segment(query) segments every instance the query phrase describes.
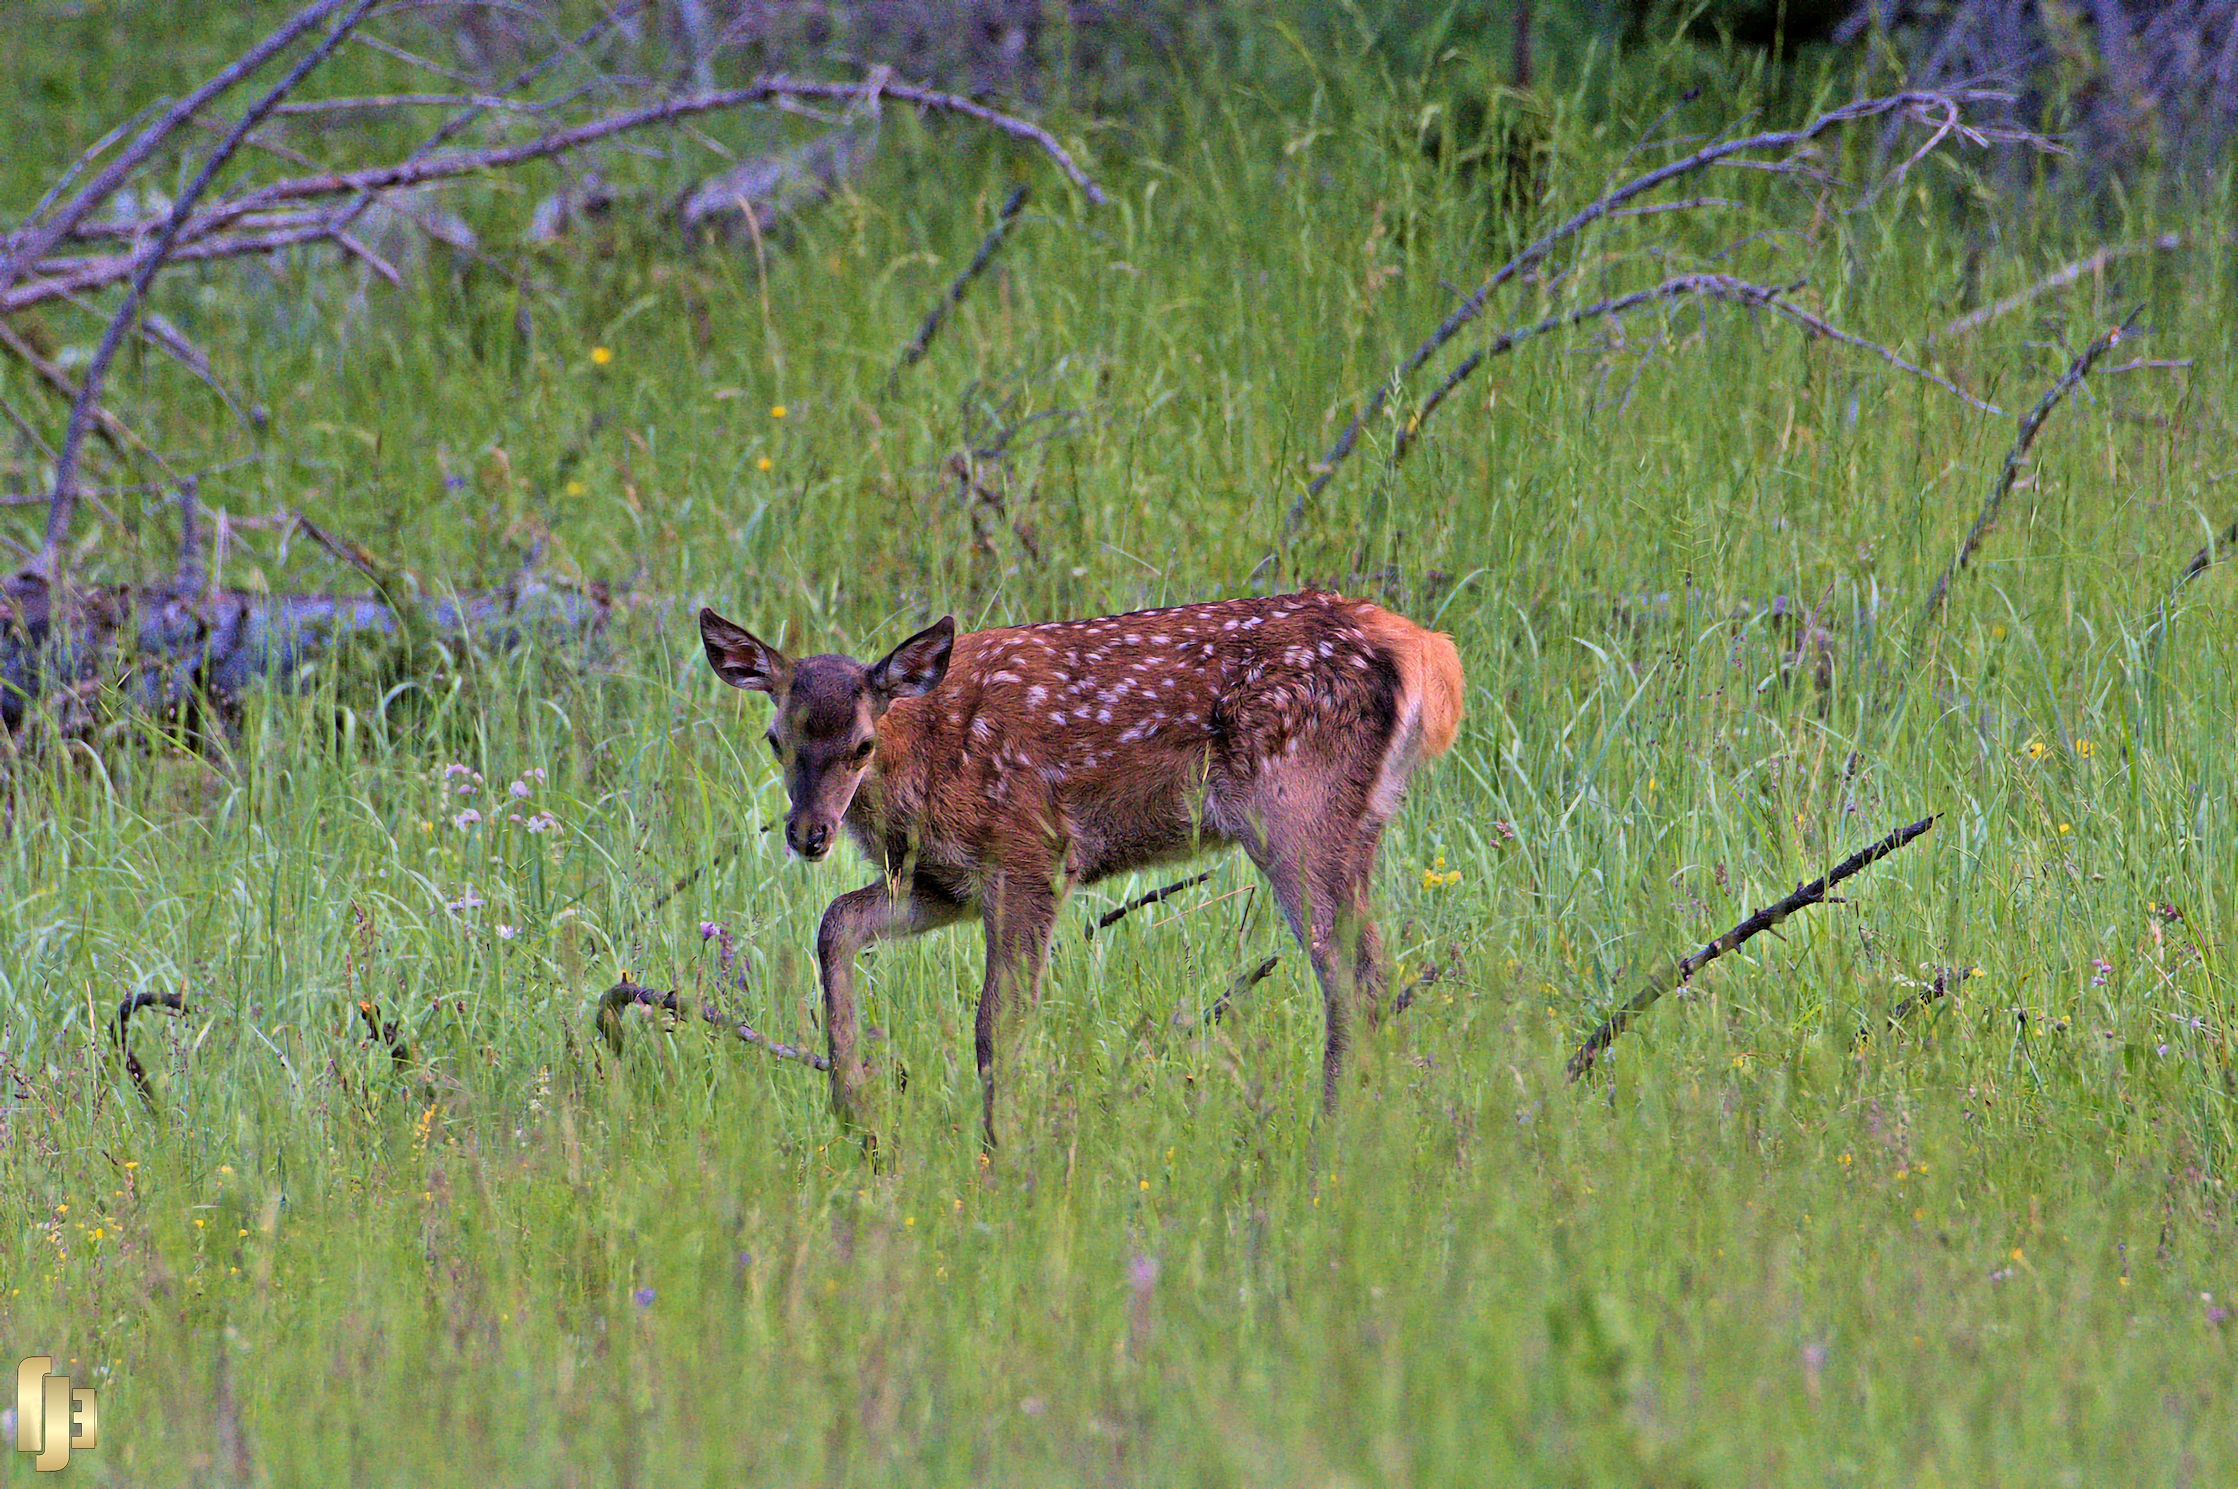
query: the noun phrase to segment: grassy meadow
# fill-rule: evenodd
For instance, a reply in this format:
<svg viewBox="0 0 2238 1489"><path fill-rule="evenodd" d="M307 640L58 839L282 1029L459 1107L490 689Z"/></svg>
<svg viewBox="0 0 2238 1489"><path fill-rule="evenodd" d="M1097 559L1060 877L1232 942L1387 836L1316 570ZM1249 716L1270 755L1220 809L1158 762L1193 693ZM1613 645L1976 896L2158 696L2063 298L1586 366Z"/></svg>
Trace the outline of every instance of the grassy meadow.
<svg viewBox="0 0 2238 1489"><path fill-rule="evenodd" d="M1037 159L890 110L872 174L762 252L685 251L628 217L547 250L513 246L548 172L470 183L449 196L502 266L430 264L400 293L322 259L180 271L155 298L270 421L253 434L174 365L126 359L116 407L237 519L299 509L445 588L493 586L522 567L627 597L604 638L468 656L386 688L345 663L251 700L231 746L196 755L139 732L11 762L0 902L0 1349L49 1353L101 1390L102 1443L67 1472L82 1483L2192 1484L2238 1479L2232 1219L2238 564L2170 589L2192 552L2235 517L2229 249L2130 259L1925 353L2004 417L1768 316L1688 301L1534 342L1487 364L1392 468L1405 397L1291 531L1285 515L1345 417L1524 230L1417 146L1421 85L1269 35L1285 87L1205 81L1156 128L1054 118L1114 200L1092 209ZM1374 597L1455 635L1469 676L1468 722L1388 831L1376 897L1401 978L1434 972L1413 1008L1364 1041L1338 1117L1318 1115L1320 996L1245 862L1088 940L1076 928L1157 877L1074 896L1037 1007L1015 1020L1000 1066L1004 1147L982 1159L969 1029L981 948L968 927L869 952L861 975L890 1163L873 1170L833 1122L820 1076L690 1025L601 1043L592 1008L623 970L819 1046L812 940L824 904L869 877L853 854L788 862L760 700L713 678L688 618L703 601L798 649L874 653L945 612L969 626L1118 611L1312 582ZM1756 172L1714 178L1731 209L1609 223L1456 344L1694 266L1786 283L1844 328L1921 356L1930 331L2104 241L2227 221L2228 205L2070 219L1950 204L1966 178L1930 167L1858 213ZM1701 81L1675 131L1792 116L1855 82L1695 52L1590 69L1542 100L1548 219L1600 191L1649 119ZM1659 968L1893 827L1934 812L1935 829L1654 1008L1580 1087L1562 1080L1568 1051ZM93 7L70 76L12 89L11 215L97 134L179 79L122 73ZM2135 356L2190 363L2096 376L2062 405L1941 625L1914 625L2029 407L2087 339L2143 303ZM177 522L164 494L133 492L83 516L77 572L117 582L167 574ZM999 259L889 395L892 362L1018 180L1037 192ZM274 591L355 584L312 546L244 525L221 577ZM110 1028L119 997L181 988L191 1012L134 1022L153 1109L122 1074ZM58 409L7 361L0 396L53 434ZM740 148L814 128L759 119L708 126ZM1216 1025L1208 1003L1267 955L1281 963ZM366 1037L360 999L404 1027L409 1065ZM99 322L63 308L42 334L90 345ZM684 164L616 155L654 193ZM36 506L6 509L0 537L36 542ZM1827 156L1861 173L1869 134ZM191 79L241 38L177 62Z"/></svg>

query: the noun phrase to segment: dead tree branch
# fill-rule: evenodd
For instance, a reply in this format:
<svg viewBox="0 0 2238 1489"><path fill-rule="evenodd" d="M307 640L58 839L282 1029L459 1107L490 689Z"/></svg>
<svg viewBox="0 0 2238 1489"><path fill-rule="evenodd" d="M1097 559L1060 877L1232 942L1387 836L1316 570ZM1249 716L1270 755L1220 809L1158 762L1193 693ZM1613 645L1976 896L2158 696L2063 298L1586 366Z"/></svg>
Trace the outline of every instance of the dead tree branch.
<svg viewBox="0 0 2238 1489"><path fill-rule="evenodd" d="M319 0L301 10L252 49L166 111L62 207L44 222L27 225L7 246L7 256L0 260L0 293L12 288L28 268L41 259L88 215L113 195L133 171L153 156L167 138L218 97L255 72L338 9L341 0Z"/></svg>
<svg viewBox="0 0 2238 1489"><path fill-rule="evenodd" d="M2118 325L2095 337L2030 411L2020 421L2016 441L2006 455L1990 493L1952 561L1934 584L1915 628L1915 642L1922 638L1941 612L1955 577L1968 566L2013 488L2028 453L2048 417L2061 400L2088 375L2093 365L2122 339L2143 311L2142 303Z"/></svg>
<svg viewBox="0 0 2238 1489"><path fill-rule="evenodd" d="M2040 297L2099 273L2118 260L2147 254L2176 252L2188 245L2182 233L2171 232L2140 242L2105 246L2084 257L2067 264L2020 291L1954 319L1937 334L1937 340L1947 340L1966 335Z"/></svg>
<svg viewBox="0 0 2238 1489"><path fill-rule="evenodd" d="M61 557L75 508L77 492L77 467L107 371L134 321L149 285L192 218L194 205L255 127L312 71L332 55L378 0L358 0L318 44L301 58L264 97L247 110L224 140L215 148L174 205L154 243L139 259L125 301L112 319L83 377L57 461L53 493L42 543L30 570L53 585L61 579Z"/></svg>
<svg viewBox="0 0 2238 1489"><path fill-rule="evenodd" d="M928 312L913 339L903 351L887 382L886 390L889 395L897 388L902 373L923 357L948 314L960 304L969 286L989 264L1027 201L1029 192L1025 185L1019 185L1011 193L1001 208L997 222L984 238L970 263Z"/></svg>
<svg viewBox="0 0 2238 1489"><path fill-rule="evenodd" d="M1211 879L1218 870L1207 870L1200 873L1140 895L1105 913L1098 919L1084 926L1084 939L1092 940L1099 931L1107 929L1136 910L1148 907Z"/></svg>
<svg viewBox="0 0 2238 1489"><path fill-rule="evenodd" d="M310 217L260 231L236 231L282 205L345 196L365 199L384 191L420 186L552 158L628 133L715 112L803 98L854 100L872 85L796 79L774 74L740 88L659 101L510 145L435 154L428 147L449 137L443 130L409 158L389 165L288 177L243 191L195 214L161 257L179 262L268 253L292 246L328 241L354 213ZM25 263L29 277L0 281L0 313L12 313L67 294L80 294L135 278L150 258L146 252ZM1109 199L1048 131L1030 122L952 94L901 83L876 80L881 97L974 120L1041 150L1095 205ZM121 234L135 241L158 228L152 220L120 226Z"/></svg>
<svg viewBox="0 0 2238 1489"><path fill-rule="evenodd" d="M1802 885L1781 900L1760 909L1699 950L1681 959L1613 1012L1584 1041L1566 1064L1566 1078L1574 1083L1593 1068L1598 1059L1632 1023L1666 993L1686 984L1708 965L1760 933L1772 929L1797 910L1825 901L1834 887L1929 831L1937 817L1931 816L1896 830L1845 860L1820 879Z"/></svg>
<svg viewBox="0 0 2238 1489"><path fill-rule="evenodd" d="M2234 521L2229 527L2198 550L2183 569L2172 587L2172 591L2180 588L2203 572L2215 562L2228 558L2233 550L2238 548L2238 521Z"/></svg>
<svg viewBox="0 0 2238 1489"><path fill-rule="evenodd" d="M1214 1023L1220 1022L1239 997L1272 974L1279 965L1279 957L1269 956L1255 966L1241 973L1217 996L1207 1011L1207 1021Z"/></svg>
<svg viewBox="0 0 2238 1489"><path fill-rule="evenodd" d="M675 990L662 991L638 984L625 978L607 989L598 1002L597 1023L610 1048L618 1055L622 1050L623 1015L629 1007L643 1007L668 1016L679 1023L686 1017L680 996ZM742 1042L761 1049L774 1056L822 1071L830 1070L826 1056L775 1039L754 1029L749 1023L731 1018L712 1003L702 1004L701 1017L711 1028L728 1031Z"/></svg>
<svg viewBox="0 0 2238 1489"><path fill-rule="evenodd" d="M1494 341L1457 364L1402 428L1394 445L1392 464L1403 462L1437 407L1486 361L1543 334L1600 319L1618 317L1645 305L1692 295L1771 310L1803 327L1808 333L1869 351L1899 369L1939 386L1974 408L1994 414L2002 411L1974 397L1941 375L1913 363L1887 347L1845 331L1785 298L1802 285L1768 286L1717 273L1696 273L1673 277L1651 288L1612 298L1500 334Z"/></svg>
<svg viewBox="0 0 2238 1489"><path fill-rule="evenodd" d="M830 1065L827 1057L813 1051L779 1041L757 1031L744 1021L733 1020L711 1003L702 1006L702 1017L710 1026L727 1029L741 1041L762 1049L777 1058L796 1062L817 1070L828 1072Z"/></svg>
<svg viewBox="0 0 2238 1489"><path fill-rule="evenodd" d="M1482 312L1493 293L1552 254L1559 246L1646 193L1737 157L1791 154L1828 132L1859 121L1893 115L1977 143L2008 136L2020 138L2019 132L1950 124L1954 111L1967 104L1997 100L2004 95L1971 90L1953 93L1903 92L1860 101L1822 114L1796 129L1765 132L1716 142L1642 174L1606 192L1518 251L1445 317L1430 336L1398 363L1389 377L1373 391L1314 470L1312 478L1290 508L1286 525L1294 531L1308 500L1320 494L1354 450L1366 425L1381 415L1399 388Z"/></svg>

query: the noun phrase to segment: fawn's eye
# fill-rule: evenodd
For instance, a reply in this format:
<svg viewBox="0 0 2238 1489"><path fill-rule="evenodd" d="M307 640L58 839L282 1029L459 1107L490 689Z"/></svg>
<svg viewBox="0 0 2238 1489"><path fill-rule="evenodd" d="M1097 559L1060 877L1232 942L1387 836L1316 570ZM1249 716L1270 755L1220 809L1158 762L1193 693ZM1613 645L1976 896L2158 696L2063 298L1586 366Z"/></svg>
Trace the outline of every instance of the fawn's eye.
<svg viewBox="0 0 2238 1489"><path fill-rule="evenodd" d="M873 753L875 746L875 738L865 738L853 752L853 759L858 762L867 761Z"/></svg>

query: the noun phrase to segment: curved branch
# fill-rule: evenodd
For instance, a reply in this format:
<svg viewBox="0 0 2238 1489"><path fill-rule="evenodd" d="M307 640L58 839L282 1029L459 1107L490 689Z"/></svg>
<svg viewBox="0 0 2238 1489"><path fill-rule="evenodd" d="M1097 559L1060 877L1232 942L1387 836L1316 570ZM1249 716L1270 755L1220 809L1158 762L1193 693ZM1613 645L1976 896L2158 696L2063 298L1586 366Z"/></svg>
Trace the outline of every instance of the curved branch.
<svg viewBox="0 0 2238 1489"><path fill-rule="evenodd" d="M1383 412L1396 390L1481 313L1495 291L1547 257L1556 247L1640 196L1733 157L1796 150L1839 126L1889 114L1919 118L1948 135L1950 118L1957 105L2004 96L1975 91L1954 94L1908 91L1856 102L1818 116L1799 128L1766 132L1716 143L1649 171L1600 196L1513 255L1443 319L1427 339L1402 359L1350 422L1314 470L1314 476L1290 508L1285 526L1293 530L1303 516L1305 504L1329 485L1340 465L1353 453L1367 424ZM1990 138L1983 130L1962 127L1956 131L1971 142Z"/></svg>

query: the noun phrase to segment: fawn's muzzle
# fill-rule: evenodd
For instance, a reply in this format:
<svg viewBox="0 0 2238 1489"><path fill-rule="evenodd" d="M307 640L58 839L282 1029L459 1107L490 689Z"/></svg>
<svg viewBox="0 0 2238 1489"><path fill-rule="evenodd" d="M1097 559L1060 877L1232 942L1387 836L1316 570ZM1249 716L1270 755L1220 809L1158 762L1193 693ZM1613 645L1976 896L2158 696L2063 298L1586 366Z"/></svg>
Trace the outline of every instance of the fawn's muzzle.
<svg viewBox="0 0 2238 1489"><path fill-rule="evenodd" d="M819 823L804 824L789 819L786 826L786 840L789 847L803 858L811 861L821 859L829 850L832 833L829 824Z"/></svg>

